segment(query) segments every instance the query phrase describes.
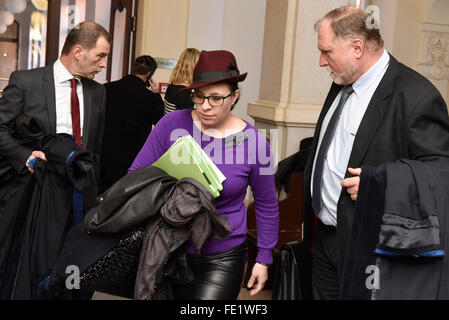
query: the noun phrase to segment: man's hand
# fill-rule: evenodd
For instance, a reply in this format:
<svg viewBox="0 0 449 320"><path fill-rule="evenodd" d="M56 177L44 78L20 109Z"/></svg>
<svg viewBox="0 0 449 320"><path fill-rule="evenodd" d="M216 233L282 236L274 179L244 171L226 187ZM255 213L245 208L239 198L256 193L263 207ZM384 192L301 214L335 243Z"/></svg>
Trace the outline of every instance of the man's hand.
<svg viewBox="0 0 449 320"><path fill-rule="evenodd" d="M157 93L159 93L159 86L158 82L157 82L156 82L153 78L149 79L150 86L149 88L152 92Z"/></svg>
<svg viewBox="0 0 449 320"><path fill-rule="evenodd" d="M347 191L351 197L352 200L355 201L357 200L357 196L359 188L360 180L361 168L354 169L352 168L348 168L348 172L354 176L352 177L344 179L341 183L341 186L347 188Z"/></svg>
<svg viewBox="0 0 449 320"><path fill-rule="evenodd" d="M255 295L260 292L263 288L268 278L268 267L263 265L256 262L254 265L250 279L248 281L247 286L250 290L250 294L251 296Z"/></svg>
<svg viewBox="0 0 449 320"><path fill-rule="evenodd" d="M30 161L36 158L39 158L45 161L47 161L46 157L44 153L40 151L33 151L29 158L28 159L26 163L26 165L29 171L33 174L34 172L33 168L27 164L30 162Z"/></svg>

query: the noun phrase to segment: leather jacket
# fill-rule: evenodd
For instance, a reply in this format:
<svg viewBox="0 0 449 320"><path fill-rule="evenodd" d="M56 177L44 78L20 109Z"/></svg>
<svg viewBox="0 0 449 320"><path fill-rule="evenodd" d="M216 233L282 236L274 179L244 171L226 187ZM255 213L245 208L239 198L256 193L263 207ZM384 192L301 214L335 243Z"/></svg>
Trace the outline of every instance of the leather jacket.
<svg viewBox="0 0 449 320"><path fill-rule="evenodd" d="M167 174L162 170L156 167L149 166L132 172L123 177L97 198L98 205L90 210L86 215L84 220L87 233L119 233L130 229L139 225L151 217L157 214L162 206L166 201L173 188L177 180Z"/></svg>
<svg viewBox="0 0 449 320"><path fill-rule="evenodd" d="M136 280L134 298L140 300L150 300L161 295L161 284L167 278L177 282L187 282L193 280L193 275L185 262L185 251L180 247L190 239L198 253L207 239L223 239L232 233L229 223L214 207L212 194L200 183L190 178L185 178L176 182L173 191L160 211L160 216L156 219L150 219L145 230L145 235Z"/></svg>
<svg viewBox="0 0 449 320"><path fill-rule="evenodd" d="M166 277L180 281L192 280L192 275L185 261L185 250L181 247L190 239L199 252L205 241L209 238L222 239L232 233L229 222L215 210L213 195L200 183L193 179L185 178L178 181L157 167L148 166L134 171L120 179L97 199L98 205L89 211L84 220L86 231L92 233L120 233L137 226L146 225L145 234L135 286L135 298L148 300L162 295L155 291L157 283L163 282Z"/></svg>

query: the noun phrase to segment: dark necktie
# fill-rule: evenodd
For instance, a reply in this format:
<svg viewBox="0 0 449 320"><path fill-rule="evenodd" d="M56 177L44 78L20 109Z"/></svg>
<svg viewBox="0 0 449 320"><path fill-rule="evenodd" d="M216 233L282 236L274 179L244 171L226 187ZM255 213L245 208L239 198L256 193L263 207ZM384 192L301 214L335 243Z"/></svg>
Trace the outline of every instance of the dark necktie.
<svg viewBox="0 0 449 320"><path fill-rule="evenodd" d="M75 138L75 142L80 148L81 146L81 139L80 118L79 101L76 88L77 84L77 80L74 78L72 79L71 80L71 112L72 124L73 134Z"/></svg>
<svg viewBox="0 0 449 320"><path fill-rule="evenodd" d="M81 139L80 118L79 101L77 93L77 81L74 77L71 81L71 110L72 126L73 134L75 138L75 143L81 148ZM73 192L73 211L74 219L75 223L79 222L83 217L83 193L74 187Z"/></svg>
<svg viewBox="0 0 449 320"><path fill-rule="evenodd" d="M352 86L348 86L343 88L342 94L339 101L338 105L333 114L329 122L325 132L323 136L316 160L313 179L313 189L312 206L315 214L318 215L321 209L321 192L323 172L324 162L338 122L342 109L350 95L354 92Z"/></svg>

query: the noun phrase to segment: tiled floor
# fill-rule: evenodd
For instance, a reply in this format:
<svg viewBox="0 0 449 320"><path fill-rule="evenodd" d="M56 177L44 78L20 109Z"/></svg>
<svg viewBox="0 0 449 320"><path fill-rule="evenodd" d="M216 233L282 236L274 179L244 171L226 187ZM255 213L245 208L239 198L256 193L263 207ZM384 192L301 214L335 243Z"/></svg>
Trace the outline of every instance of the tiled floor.
<svg viewBox="0 0 449 320"><path fill-rule="evenodd" d="M256 295L254 296L250 296L248 291L244 289L242 289L238 297L238 300L271 300L271 296L272 292L271 290L263 290Z"/></svg>
<svg viewBox="0 0 449 320"><path fill-rule="evenodd" d="M250 296L248 291L244 289L242 289L238 297L238 300L271 300L271 291L269 290L264 290L254 296ZM128 300L125 298L119 297L106 294L99 292L95 292L94 297L93 295L92 300Z"/></svg>
<svg viewBox="0 0 449 320"><path fill-rule="evenodd" d="M99 292L95 292L92 298L92 300L129 300L129 299L112 295L107 294Z"/></svg>

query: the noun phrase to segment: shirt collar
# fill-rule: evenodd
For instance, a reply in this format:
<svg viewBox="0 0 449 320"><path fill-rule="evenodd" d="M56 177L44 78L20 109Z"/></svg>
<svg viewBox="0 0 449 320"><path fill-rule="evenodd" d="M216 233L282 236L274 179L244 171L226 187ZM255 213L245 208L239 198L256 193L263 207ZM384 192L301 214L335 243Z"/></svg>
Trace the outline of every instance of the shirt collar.
<svg viewBox="0 0 449 320"><path fill-rule="evenodd" d="M80 81L80 78L78 77L74 77L66 68L59 59L55 62L54 67L54 71L55 81L59 83L63 83L72 79L75 78L79 81Z"/></svg>
<svg viewBox="0 0 449 320"><path fill-rule="evenodd" d="M390 57L387 51L384 48L384 52L380 59L366 72L353 83L355 84L352 85L355 92L359 97L369 88L386 67L389 63Z"/></svg>

